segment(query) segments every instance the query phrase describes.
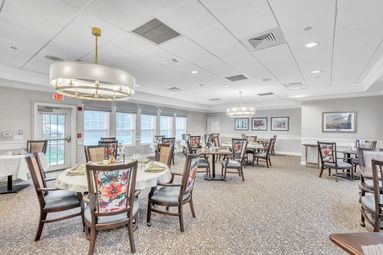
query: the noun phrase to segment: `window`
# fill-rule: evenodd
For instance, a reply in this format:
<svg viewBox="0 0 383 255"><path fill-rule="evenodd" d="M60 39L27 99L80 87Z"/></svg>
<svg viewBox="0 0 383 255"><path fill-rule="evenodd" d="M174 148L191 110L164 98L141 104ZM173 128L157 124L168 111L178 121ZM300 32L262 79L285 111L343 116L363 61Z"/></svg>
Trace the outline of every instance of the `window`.
<svg viewBox="0 0 383 255"><path fill-rule="evenodd" d="M188 120L184 117L176 117L176 140L181 140L182 138L182 134L186 134L186 120Z"/></svg>
<svg viewBox="0 0 383 255"><path fill-rule="evenodd" d="M148 115L142 114L141 117L141 143L144 144L151 143L153 142L156 130L156 116L152 115Z"/></svg>
<svg viewBox="0 0 383 255"><path fill-rule="evenodd" d="M171 137L173 134L172 130L173 128L173 117L165 116L161 116L160 119L160 134L165 136L166 137Z"/></svg>
<svg viewBox="0 0 383 255"><path fill-rule="evenodd" d="M136 114L128 113L123 113L118 112L117 111L116 118L117 139L120 144L127 145L133 145L135 142L135 124Z"/></svg>
<svg viewBox="0 0 383 255"><path fill-rule="evenodd" d="M97 145L101 137L107 137L109 133L109 114L108 112L98 111L84 111L84 145Z"/></svg>

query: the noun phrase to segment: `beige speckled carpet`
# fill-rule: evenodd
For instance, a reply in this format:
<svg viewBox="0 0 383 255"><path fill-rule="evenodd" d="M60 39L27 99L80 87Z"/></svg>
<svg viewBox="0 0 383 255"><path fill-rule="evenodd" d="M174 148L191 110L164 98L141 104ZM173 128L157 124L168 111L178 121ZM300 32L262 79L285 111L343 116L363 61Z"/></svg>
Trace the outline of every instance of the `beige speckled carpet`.
<svg viewBox="0 0 383 255"><path fill-rule="evenodd" d="M180 233L177 217L153 214L151 228L146 226L147 191L141 194L141 203L139 228L135 232L137 254L345 254L328 240L329 233L340 232L359 232L367 230L359 226L359 211L357 182L340 179L337 184L333 178L326 175L322 178L318 177L319 170L315 168L307 168L299 166L299 157L275 156L272 159L273 166L268 169L262 166L245 168L245 182L241 181L236 174L229 175L227 182L210 182L203 180L203 174L199 175L194 191L194 202L197 218L193 219L188 206L184 208L185 216L185 233ZM37 227L39 210L37 198L32 187L28 187L18 194L0 195L0 254L87 254L88 243L82 230L80 217L60 222L47 224L44 228L41 241L32 242ZM128 254L130 249L126 227L115 230L99 232L96 243L96 254ZM183 166L183 157L178 157L173 170L180 171ZM217 169L221 168L217 163Z"/></svg>

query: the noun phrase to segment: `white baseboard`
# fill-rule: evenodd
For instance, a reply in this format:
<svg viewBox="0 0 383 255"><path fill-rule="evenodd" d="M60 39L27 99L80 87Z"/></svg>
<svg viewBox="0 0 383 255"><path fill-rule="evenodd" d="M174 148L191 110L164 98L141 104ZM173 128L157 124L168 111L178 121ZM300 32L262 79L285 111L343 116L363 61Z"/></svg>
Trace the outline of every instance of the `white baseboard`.
<svg viewBox="0 0 383 255"><path fill-rule="evenodd" d="M295 152L281 151L276 151L275 153L278 155L294 156L298 156L300 157L303 155L299 152Z"/></svg>

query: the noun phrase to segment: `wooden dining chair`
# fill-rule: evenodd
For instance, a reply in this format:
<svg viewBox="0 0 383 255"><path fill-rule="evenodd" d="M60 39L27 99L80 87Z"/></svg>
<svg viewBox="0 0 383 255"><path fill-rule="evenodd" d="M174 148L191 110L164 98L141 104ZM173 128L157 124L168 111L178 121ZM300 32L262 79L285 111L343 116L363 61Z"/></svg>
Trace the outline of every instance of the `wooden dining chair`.
<svg viewBox="0 0 383 255"><path fill-rule="evenodd" d="M186 142L187 141L191 142L190 141L190 136L192 135L188 134L182 134L182 140ZM188 149L187 147L183 147L183 154L186 155L188 150Z"/></svg>
<svg viewBox="0 0 383 255"><path fill-rule="evenodd" d="M227 173L237 173L241 178L242 176L242 181L245 181L243 170L244 163L245 160L247 143L246 139L242 139L234 138L232 140L232 150L233 154L222 161L222 171L221 171L224 177L224 181L226 181L226 177ZM228 169L234 169L237 171L228 171Z"/></svg>
<svg viewBox="0 0 383 255"><path fill-rule="evenodd" d="M117 159L118 153L118 141L114 140L116 141L99 141L99 146L104 146L105 148L105 153L106 159L108 159L112 156L114 156L115 159Z"/></svg>
<svg viewBox="0 0 383 255"><path fill-rule="evenodd" d="M100 140L102 142L112 142L116 141L116 137L101 137Z"/></svg>
<svg viewBox="0 0 383 255"><path fill-rule="evenodd" d="M274 156L276 155L275 150L275 146L277 139L277 135L274 135L273 137L273 141L272 146L270 150L270 154Z"/></svg>
<svg viewBox="0 0 383 255"><path fill-rule="evenodd" d="M159 147L160 148L159 151L160 151L158 161L167 165L169 168L170 170L173 154L174 154L173 152L174 148L174 144L160 144Z"/></svg>
<svg viewBox="0 0 383 255"><path fill-rule="evenodd" d="M151 216L152 212L173 216L177 216L179 219L180 228L181 232L184 232L183 212L183 205L184 205L189 203L191 211L193 218L196 218L195 212L193 206L193 190L198 167L198 165L200 154L191 154L187 156L184 168L183 174L172 173L172 177L169 183L160 184L159 183L157 187L153 187L150 192L148 198L147 223L150 228L151 224ZM182 178L181 183L178 184L174 183L174 176L181 176ZM173 212L169 211L169 207L175 207L178 209L177 212ZM165 210L161 210L156 206L162 206L166 208Z"/></svg>
<svg viewBox="0 0 383 255"><path fill-rule="evenodd" d="M379 232L381 227L381 223L383 218L383 196L381 192L381 187L383 187L383 179L380 177L383 176L383 161L372 160L371 164L372 168L371 167L373 178L373 187L372 194L374 195L367 194L361 197L361 225L365 227L365 221L371 224L374 228L374 232Z"/></svg>
<svg viewBox="0 0 383 255"><path fill-rule="evenodd" d="M84 146L84 148L86 160L87 164L89 162L100 162L106 159L106 150L105 146L99 145L97 146Z"/></svg>
<svg viewBox="0 0 383 255"><path fill-rule="evenodd" d="M197 173L205 173L207 177L208 180L212 179L211 178L211 170L210 166L209 157L206 155L202 155L202 153L199 159L198 165L198 169L206 169L203 171L197 171ZM193 148L189 142L187 141L188 154L186 156L190 154L194 154L197 152L193 150Z"/></svg>
<svg viewBox="0 0 383 255"><path fill-rule="evenodd" d="M48 142L48 140L28 140L27 143L27 152L30 153L42 153L46 154Z"/></svg>
<svg viewBox="0 0 383 255"><path fill-rule="evenodd" d="M27 154L26 158L27 164L29 169L36 194L39 202L40 210L40 216L38 228L35 236L34 241L40 240L43 229L45 223L49 223L64 220L75 217L80 216L82 217L83 227L84 225L84 219L82 199L82 194L56 188L48 188L44 176L40 160L37 153ZM71 213L67 213L63 216L52 218L47 219L48 214L52 214L61 212L65 212L75 208L79 208L80 212Z"/></svg>
<svg viewBox="0 0 383 255"><path fill-rule="evenodd" d="M317 141L318 147L318 152L320 157L321 165L321 170L319 176L320 177L322 177L323 172L325 168L328 168L329 172L329 177L331 174L331 169L335 169L336 173L335 176L336 183L338 180L338 170L345 170L349 169L352 172L353 168L351 164L345 161L348 159L344 157L342 158L338 158L337 156L336 143L332 142L323 142Z"/></svg>
<svg viewBox="0 0 383 255"><path fill-rule="evenodd" d="M265 145L265 149L254 154L254 156L256 160L257 165L259 165L259 161L265 161L267 168L269 168L269 166L272 166L271 161L270 155L271 153L271 149L273 145L274 141L275 140L271 139Z"/></svg>
<svg viewBox="0 0 383 255"><path fill-rule="evenodd" d="M374 150L376 149L377 141L361 140L357 139L355 145L356 145L356 149L360 148L365 149L369 149ZM360 164L360 161L357 153L356 157L351 160L351 162L354 168L354 172L356 172L357 166L361 165Z"/></svg>
<svg viewBox="0 0 383 255"><path fill-rule="evenodd" d="M201 147L200 140L201 142L201 136L190 136L190 144L192 152L192 153L196 153L198 149L202 148Z"/></svg>
<svg viewBox="0 0 383 255"><path fill-rule="evenodd" d="M90 239L88 254L94 254L97 231L116 229L123 226L127 226L131 250L132 254L136 252L133 231L134 223L138 224L138 220L139 201L135 193L135 189L138 163L135 161L130 163L107 165L86 164L86 169L88 188L88 196L89 202L84 212L85 220L86 232Z"/></svg>
<svg viewBox="0 0 383 255"><path fill-rule="evenodd" d="M173 145L173 150L172 159L171 157L174 166L175 162L175 144L176 140L175 137L167 138L163 137L162 140L162 144L171 145L169 144Z"/></svg>
<svg viewBox="0 0 383 255"><path fill-rule="evenodd" d="M253 155L252 156L252 164L254 165L255 158L254 155L257 151L257 149L251 148L252 149L248 148L247 147L246 154L247 161L249 158L249 154ZM251 144L255 144L257 141L257 136L247 136L245 137L248 145Z"/></svg>

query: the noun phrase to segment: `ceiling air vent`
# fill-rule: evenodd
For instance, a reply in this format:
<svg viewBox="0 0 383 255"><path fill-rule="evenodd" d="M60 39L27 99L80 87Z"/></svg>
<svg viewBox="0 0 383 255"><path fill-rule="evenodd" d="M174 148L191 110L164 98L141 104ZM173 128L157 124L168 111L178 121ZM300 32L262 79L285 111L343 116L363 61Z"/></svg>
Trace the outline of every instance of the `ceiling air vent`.
<svg viewBox="0 0 383 255"><path fill-rule="evenodd" d="M167 89L168 91L175 92L182 90L181 88L175 87L171 87Z"/></svg>
<svg viewBox="0 0 383 255"><path fill-rule="evenodd" d="M220 101L223 99L219 98L213 98L209 99L209 101Z"/></svg>
<svg viewBox="0 0 383 255"><path fill-rule="evenodd" d="M301 82L294 82L292 83L284 84L285 88L288 90L297 90L304 89L308 88L306 84Z"/></svg>
<svg viewBox="0 0 383 255"><path fill-rule="evenodd" d="M259 96L268 96L275 95L271 92L268 92L264 93L256 94Z"/></svg>
<svg viewBox="0 0 383 255"><path fill-rule="evenodd" d="M146 23L132 31L133 32L155 43L156 44L160 44L174 38L179 36L180 34L168 26L157 19L155 18Z"/></svg>
<svg viewBox="0 0 383 255"><path fill-rule="evenodd" d="M282 44L286 42L285 38L280 28L278 27L277 27L253 36L246 38L244 41L251 51L256 51L276 46Z"/></svg>
<svg viewBox="0 0 383 255"><path fill-rule="evenodd" d="M232 76L228 77L225 77L226 79L233 82L236 81L244 80L248 79L245 75L241 74Z"/></svg>

